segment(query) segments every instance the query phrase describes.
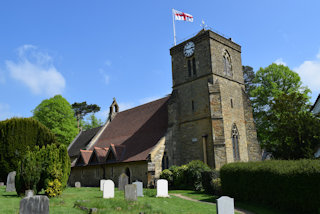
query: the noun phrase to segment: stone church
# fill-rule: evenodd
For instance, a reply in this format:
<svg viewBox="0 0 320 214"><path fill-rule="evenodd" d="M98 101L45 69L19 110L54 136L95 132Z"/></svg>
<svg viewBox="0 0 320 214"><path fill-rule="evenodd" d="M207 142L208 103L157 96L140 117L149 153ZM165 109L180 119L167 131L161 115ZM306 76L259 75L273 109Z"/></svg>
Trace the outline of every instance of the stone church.
<svg viewBox="0 0 320 214"><path fill-rule="evenodd" d="M162 170L173 165L182 165L194 160L200 160L206 163L212 168L218 169L224 164L237 161L256 161L261 160L261 150L257 140L256 131L250 101L244 91L244 83L241 59L241 47L232 41L210 30L201 30L197 35L171 48L170 52L172 61L172 77L173 81L172 92L169 96L125 111L120 111L115 98L111 104L108 120L104 126L81 132L68 147L68 152L72 162L72 168L69 182L72 186L76 181L80 181L83 186L98 186L100 178L112 179L117 185L120 174L125 173L129 178L129 183L139 179L146 186L153 186L155 181L159 176Z"/></svg>

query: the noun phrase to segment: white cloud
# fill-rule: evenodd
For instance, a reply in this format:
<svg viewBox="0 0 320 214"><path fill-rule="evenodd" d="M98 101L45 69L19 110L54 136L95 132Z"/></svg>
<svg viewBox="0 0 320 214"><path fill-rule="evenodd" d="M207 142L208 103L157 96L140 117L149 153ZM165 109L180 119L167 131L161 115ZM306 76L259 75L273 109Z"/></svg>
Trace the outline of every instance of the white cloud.
<svg viewBox="0 0 320 214"><path fill-rule="evenodd" d="M99 71L103 78L104 83L107 85L108 85L110 81L110 76L106 73L107 72L102 69L99 69Z"/></svg>
<svg viewBox="0 0 320 214"><path fill-rule="evenodd" d="M5 120L15 116L14 114L10 112L10 106L8 104L4 103L0 103L0 121L3 120ZM18 116L17 114L16 116Z"/></svg>
<svg viewBox="0 0 320 214"><path fill-rule="evenodd" d="M293 70L297 72L300 76L303 83L311 89L313 93L318 93L320 92L319 88L320 76L320 52L316 55L316 59L312 60L308 60L303 62L302 64L295 68Z"/></svg>
<svg viewBox="0 0 320 214"><path fill-rule="evenodd" d="M17 62L10 61L6 61L6 66L10 73L11 77L21 82L27 86L33 93L39 95L44 94L50 96L62 93L66 85L65 80L61 73L57 71L57 70L52 63L52 57L47 54L47 53L39 51L36 46L30 45L24 45L18 48L18 58Z"/></svg>
<svg viewBox="0 0 320 214"><path fill-rule="evenodd" d="M287 66L287 65L283 60L282 58L277 58L279 59L276 59L274 63L278 65L282 65Z"/></svg>
<svg viewBox="0 0 320 214"><path fill-rule="evenodd" d="M105 63L106 66L110 67L112 64L113 63L109 60L106 60Z"/></svg>
<svg viewBox="0 0 320 214"><path fill-rule="evenodd" d="M4 72L0 70L0 84L4 84L5 82L5 76Z"/></svg>

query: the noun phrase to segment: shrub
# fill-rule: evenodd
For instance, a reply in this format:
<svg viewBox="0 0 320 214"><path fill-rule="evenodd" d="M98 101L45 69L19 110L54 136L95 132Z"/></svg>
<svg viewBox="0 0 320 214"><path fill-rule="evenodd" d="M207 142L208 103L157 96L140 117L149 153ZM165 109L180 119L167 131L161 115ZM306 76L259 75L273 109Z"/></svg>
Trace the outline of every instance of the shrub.
<svg viewBox="0 0 320 214"><path fill-rule="evenodd" d="M45 191L46 195L49 197L54 197L59 196L62 192L62 187L61 182L57 179L52 180L54 181L48 181L46 190Z"/></svg>
<svg viewBox="0 0 320 214"><path fill-rule="evenodd" d="M202 182L201 174L203 171L210 170L209 166L208 166L201 161L199 160L193 160L187 164L186 177L187 175L187 185L190 187L192 187L192 189L198 191L202 190Z"/></svg>
<svg viewBox="0 0 320 214"><path fill-rule="evenodd" d="M168 169L166 169L162 171L160 175L160 179L166 179L168 181L169 187L172 186L173 182L173 173Z"/></svg>
<svg viewBox="0 0 320 214"><path fill-rule="evenodd" d="M213 191L213 194L217 196L223 195L221 193L221 179L219 178L214 178L216 179L212 179L210 183L212 187Z"/></svg>
<svg viewBox="0 0 320 214"><path fill-rule="evenodd" d="M317 213L320 206L320 160L296 160L294 161L276 160L271 161L227 164L222 167L220 172L223 195L228 195L235 198L235 200L248 201L265 204L280 209L288 210L292 213Z"/></svg>
<svg viewBox="0 0 320 214"><path fill-rule="evenodd" d="M186 178L187 165L184 165L180 166L173 166L169 168L173 175L173 183L172 188L179 189L186 189L187 187L187 176Z"/></svg>
<svg viewBox="0 0 320 214"><path fill-rule="evenodd" d="M25 190L33 190L36 195L37 191L37 185L40 179L41 171L41 164L38 159L37 155L39 151L30 152L32 151L27 151L27 152L23 158L19 163L19 167L18 167L16 176L15 180L16 188L18 195L23 195L25 192Z"/></svg>
<svg viewBox="0 0 320 214"><path fill-rule="evenodd" d="M213 169L211 169L209 170L203 171L201 174L202 181L202 185L205 192L212 194L216 194L216 190L214 185L213 184L213 180L219 178L219 172Z"/></svg>
<svg viewBox="0 0 320 214"><path fill-rule="evenodd" d="M14 118L4 121L0 121L0 180L5 181L9 172L17 170L19 163L27 152L26 148L29 146L30 149L32 149L37 145L41 147L48 144L56 144L55 136L49 129L39 122L31 118Z"/></svg>

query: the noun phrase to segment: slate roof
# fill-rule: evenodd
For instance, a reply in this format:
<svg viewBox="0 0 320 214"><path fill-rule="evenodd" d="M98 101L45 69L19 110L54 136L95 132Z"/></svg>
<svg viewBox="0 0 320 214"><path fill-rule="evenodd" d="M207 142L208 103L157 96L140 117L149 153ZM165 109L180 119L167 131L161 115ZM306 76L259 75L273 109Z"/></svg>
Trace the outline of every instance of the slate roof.
<svg viewBox="0 0 320 214"><path fill-rule="evenodd" d="M69 157L71 157L78 156L80 153L80 149L85 149L85 148L91 140L96 134L100 129L101 127L102 126L95 128L84 131L81 131L80 133L75 140L75 141L68 150Z"/></svg>
<svg viewBox="0 0 320 214"><path fill-rule="evenodd" d="M166 133L168 124L168 116L167 103L169 96L143 105L117 113L115 117L109 123L99 138L90 149L91 152L95 153L100 163L90 162L85 164L98 164L112 162L126 162L147 160L149 154L153 148ZM79 157L87 156L84 158L87 158L88 152L82 149ZM107 160L108 156L113 154L114 158L113 160ZM77 161L76 165L83 165ZM90 161L94 158L89 156ZM74 148L81 147L79 146L74 146ZM86 140L82 140L81 143ZM92 139L94 135L90 138ZM88 144L89 142L83 144Z"/></svg>
<svg viewBox="0 0 320 214"><path fill-rule="evenodd" d="M315 114L319 113L320 111L320 94L319 94L315 102L311 108L310 110Z"/></svg>
<svg viewBox="0 0 320 214"><path fill-rule="evenodd" d="M125 151L120 161L124 162L146 160L151 150L166 133L168 124L168 118L167 103L169 96L161 99L124 111L118 113L106 128L97 141L94 146L97 147L108 147L113 143L115 146L120 145L124 147ZM119 147L116 152L117 154L121 148Z"/></svg>

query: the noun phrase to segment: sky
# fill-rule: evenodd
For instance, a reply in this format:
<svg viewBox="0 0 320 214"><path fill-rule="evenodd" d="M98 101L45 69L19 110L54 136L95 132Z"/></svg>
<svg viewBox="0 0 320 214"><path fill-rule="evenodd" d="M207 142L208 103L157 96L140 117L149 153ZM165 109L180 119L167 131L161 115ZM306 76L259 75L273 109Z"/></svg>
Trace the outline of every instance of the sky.
<svg viewBox="0 0 320 214"><path fill-rule="evenodd" d="M173 29L172 8L193 15L194 22L175 21L176 36L179 43L195 35L201 28L202 19L207 26L242 46L242 64L251 66L256 71L273 63L283 64L299 73L304 85L311 89L311 102L314 102L320 91L318 86L320 82L320 1L316 0L301 1L297 0L263 0L259 1L247 0L239 1L235 0L223 1L212 0L204 1L177 1L173 0L151 1L108 1L98 0L86 1L82 0L54 1L32 0L2 0L0 4L0 120L13 117L32 117L32 110L44 100L59 94L66 98L70 104L85 101L89 104L98 104L102 110L95 115L105 122L109 107L115 96L121 111L165 96L171 93L172 86L170 49L173 45Z"/></svg>

